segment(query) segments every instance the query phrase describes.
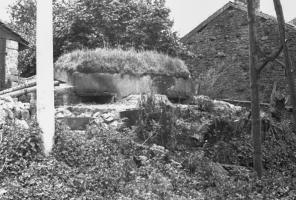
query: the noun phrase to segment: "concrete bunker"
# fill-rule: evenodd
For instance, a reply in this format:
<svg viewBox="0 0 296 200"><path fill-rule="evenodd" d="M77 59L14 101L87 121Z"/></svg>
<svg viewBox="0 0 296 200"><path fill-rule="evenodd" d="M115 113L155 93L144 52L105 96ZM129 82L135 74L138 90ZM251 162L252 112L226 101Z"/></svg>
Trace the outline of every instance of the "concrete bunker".
<svg viewBox="0 0 296 200"><path fill-rule="evenodd" d="M68 85L68 91L63 93L63 96L68 95L72 97L62 97L63 104L84 103L106 103L122 99L130 95L141 94L149 94L149 93L166 95L169 99L174 100L178 99L181 100L187 99L192 93L193 89L189 72L185 64L181 60L153 52L137 52L132 50L128 51L124 51L119 49L98 49L94 50L78 50L60 57L55 64L55 79ZM66 99L70 100L68 103Z"/></svg>

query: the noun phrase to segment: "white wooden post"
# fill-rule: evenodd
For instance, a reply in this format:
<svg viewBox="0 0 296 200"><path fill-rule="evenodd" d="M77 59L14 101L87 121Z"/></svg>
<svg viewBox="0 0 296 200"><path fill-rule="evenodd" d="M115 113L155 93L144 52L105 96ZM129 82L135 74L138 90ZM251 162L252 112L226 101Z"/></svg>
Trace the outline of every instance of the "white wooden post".
<svg viewBox="0 0 296 200"><path fill-rule="evenodd" d="M36 103L37 109L37 120L41 129L43 133L44 150L46 155L49 155L52 149L53 145L53 140L55 128L55 121L54 116L55 112L54 107L54 85L53 62L53 37L52 4L52 0L37 0L37 40L36 42L37 50L37 99Z"/></svg>

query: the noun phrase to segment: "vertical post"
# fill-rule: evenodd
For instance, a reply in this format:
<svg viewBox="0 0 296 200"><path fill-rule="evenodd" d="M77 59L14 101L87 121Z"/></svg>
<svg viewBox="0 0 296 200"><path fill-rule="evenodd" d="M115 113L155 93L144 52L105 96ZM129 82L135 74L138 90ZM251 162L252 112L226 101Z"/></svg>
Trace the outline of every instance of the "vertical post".
<svg viewBox="0 0 296 200"><path fill-rule="evenodd" d="M255 21L256 21L255 10L254 0L248 0L248 9L249 31L249 60L250 76L251 96L252 102L251 106L252 122L252 132L254 152L253 160L254 164L254 169L257 173L258 177L261 178L263 172L262 161L261 138L260 110L259 89L259 72L256 67L256 65L258 62L258 54L256 46L256 42L257 42L256 38Z"/></svg>
<svg viewBox="0 0 296 200"><path fill-rule="evenodd" d="M37 0L37 31L36 29L37 39L36 43L37 49L36 55L37 57L37 99L36 103L37 109L37 120L41 129L43 133L44 151L47 156L52 151L53 144L53 140L55 128L54 119L54 94L53 53L53 39L52 0Z"/></svg>
<svg viewBox="0 0 296 200"><path fill-rule="evenodd" d="M0 91L4 89L5 89L6 70L5 68L6 62L6 39L2 38L0 38Z"/></svg>

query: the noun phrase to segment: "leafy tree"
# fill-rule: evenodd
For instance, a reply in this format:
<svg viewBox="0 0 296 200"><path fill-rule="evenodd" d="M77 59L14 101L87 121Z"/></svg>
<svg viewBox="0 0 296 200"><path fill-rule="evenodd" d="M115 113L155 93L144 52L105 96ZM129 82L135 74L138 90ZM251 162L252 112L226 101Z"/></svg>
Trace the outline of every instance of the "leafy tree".
<svg viewBox="0 0 296 200"><path fill-rule="evenodd" d="M56 59L62 54L76 49L105 47L114 48L119 47L125 49L133 48L137 50L154 50L174 56L183 56L187 55L186 48L182 46L178 39L176 32L172 31L173 21L169 19L170 10L165 5L165 0L99 0L95 1L91 0L77 0L73 1L67 0L53 0L54 18L54 58ZM36 13L36 0L19 0L10 6L12 23L15 25L15 29L31 42L31 48L22 54L20 64L20 71L29 75L35 72L35 35Z"/></svg>
<svg viewBox="0 0 296 200"><path fill-rule="evenodd" d="M35 45L36 41L35 37L36 33L36 0L19 0L14 2L14 4L10 6L11 24L9 25L25 39L29 42L29 49L22 51L19 56L19 69L22 74L29 75L35 73L36 59L36 49Z"/></svg>

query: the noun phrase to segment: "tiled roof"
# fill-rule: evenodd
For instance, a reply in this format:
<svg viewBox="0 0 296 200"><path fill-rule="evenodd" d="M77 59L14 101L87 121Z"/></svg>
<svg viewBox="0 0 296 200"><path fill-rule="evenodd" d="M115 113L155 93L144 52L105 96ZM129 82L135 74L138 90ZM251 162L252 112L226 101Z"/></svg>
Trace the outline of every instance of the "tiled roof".
<svg viewBox="0 0 296 200"><path fill-rule="evenodd" d="M10 28L4 23L0 21L0 28L2 28L9 32L10 33L16 38L18 43L22 46L25 47L27 47L29 43L24 39L17 33Z"/></svg>

